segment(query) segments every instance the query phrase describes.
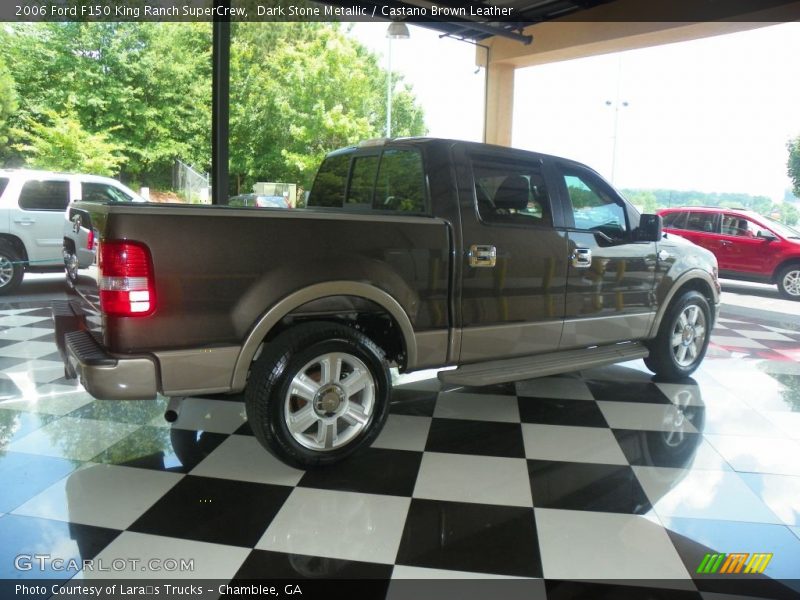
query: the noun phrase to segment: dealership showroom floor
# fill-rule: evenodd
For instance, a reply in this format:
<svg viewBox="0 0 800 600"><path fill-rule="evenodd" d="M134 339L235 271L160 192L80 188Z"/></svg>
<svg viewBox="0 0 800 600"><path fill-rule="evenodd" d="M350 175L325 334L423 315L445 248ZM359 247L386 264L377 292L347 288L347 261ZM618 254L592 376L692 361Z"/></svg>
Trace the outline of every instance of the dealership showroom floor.
<svg viewBox="0 0 800 600"><path fill-rule="evenodd" d="M22 285L20 295L0 300L0 579L46 578L65 582L73 578L162 576L130 566L102 573L45 567L20 568L18 555L46 554L67 561L89 559L193 559L193 571L169 571L170 578L303 580L333 578L385 580L389 598L400 580L526 578L520 598L789 598L800 596L800 315L748 309L759 298L742 292L723 307L706 360L692 379L681 383L656 382L641 361L558 376L484 388L442 387L433 375L406 377L394 390L388 425L370 450L336 467L305 472L284 466L259 446L249 429L240 396L187 398L178 421L171 426L162 418L167 401L95 402L76 382L65 380L55 343L48 302L60 296L60 280L47 278ZM773 554L762 574L705 574L697 572L707 553ZM672 589L668 592L639 593L645 587ZM460 599L482 587L464 586Z"/></svg>

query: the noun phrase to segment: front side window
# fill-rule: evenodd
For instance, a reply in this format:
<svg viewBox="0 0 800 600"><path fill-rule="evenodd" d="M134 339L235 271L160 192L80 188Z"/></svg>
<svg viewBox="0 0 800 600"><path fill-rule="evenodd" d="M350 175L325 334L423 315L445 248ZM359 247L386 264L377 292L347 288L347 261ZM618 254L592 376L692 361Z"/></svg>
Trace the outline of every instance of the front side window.
<svg viewBox="0 0 800 600"><path fill-rule="evenodd" d="M564 180L571 204L576 229L600 232L610 237L618 239L624 237L628 229L624 206L602 185L592 177L577 173L565 173Z"/></svg>
<svg viewBox="0 0 800 600"><path fill-rule="evenodd" d="M345 154L326 158L320 167L315 179L308 199L307 206L312 207L342 207L344 202L350 159L350 155Z"/></svg>
<svg viewBox="0 0 800 600"><path fill-rule="evenodd" d="M493 160L476 159L472 163L477 210L482 221L489 223L513 223L551 227L553 223L550 202L539 163L504 162Z"/></svg>
<svg viewBox="0 0 800 600"><path fill-rule="evenodd" d="M130 202L134 199L118 188L107 184L90 182L84 182L82 185L82 200L92 202Z"/></svg>
<svg viewBox="0 0 800 600"><path fill-rule="evenodd" d="M373 208L377 210L386 210L415 213L425 212L425 183L422 159L420 153L414 150L406 149L387 149L382 155L376 183Z"/></svg>
<svg viewBox="0 0 800 600"><path fill-rule="evenodd" d="M69 203L69 181L46 180L44 181L29 181L25 182L20 193L19 200L19 207L25 210L64 211Z"/></svg>
<svg viewBox="0 0 800 600"><path fill-rule="evenodd" d="M743 217L729 214L722 215L721 229L721 233L725 235L750 238L761 237L765 234L769 236L771 232L765 228L761 227L755 223Z"/></svg>
<svg viewBox="0 0 800 600"><path fill-rule="evenodd" d="M697 231L709 233L715 233L715 228L716 214L711 212L690 212L684 229L692 231Z"/></svg>
<svg viewBox="0 0 800 600"><path fill-rule="evenodd" d="M9 181L9 178L4 177L0 177L0 195L1 197Z"/></svg>

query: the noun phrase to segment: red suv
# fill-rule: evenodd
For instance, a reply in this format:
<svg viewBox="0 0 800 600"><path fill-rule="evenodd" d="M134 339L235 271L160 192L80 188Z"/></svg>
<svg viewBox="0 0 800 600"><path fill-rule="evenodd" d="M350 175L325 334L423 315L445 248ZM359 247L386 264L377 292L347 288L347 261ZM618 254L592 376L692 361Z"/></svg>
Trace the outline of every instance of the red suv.
<svg viewBox="0 0 800 600"><path fill-rule="evenodd" d="M665 209L658 212L662 217L665 232L676 234L711 251L719 261L719 277L776 284L781 295L792 300L800 301L800 232L751 211L714 207L681 207Z"/></svg>

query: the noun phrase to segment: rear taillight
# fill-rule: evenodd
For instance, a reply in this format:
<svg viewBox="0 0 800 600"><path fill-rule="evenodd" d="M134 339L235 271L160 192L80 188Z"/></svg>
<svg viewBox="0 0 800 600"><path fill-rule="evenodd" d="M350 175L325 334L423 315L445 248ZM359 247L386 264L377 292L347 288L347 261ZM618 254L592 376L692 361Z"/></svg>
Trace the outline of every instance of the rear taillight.
<svg viewBox="0 0 800 600"><path fill-rule="evenodd" d="M147 246L137 242L110 240L99 243L99 284L101 309L105 314L113 316L145 316L153 313L155 309L155 289L151 256Z"/></svg>
<svg viewBox="0 0 800 600"><path fill-rule="evenodd" d="M88 230L87 240L87 244L86 248L90 250L92 250L94 246L94 232L93 228Z"/></svg>

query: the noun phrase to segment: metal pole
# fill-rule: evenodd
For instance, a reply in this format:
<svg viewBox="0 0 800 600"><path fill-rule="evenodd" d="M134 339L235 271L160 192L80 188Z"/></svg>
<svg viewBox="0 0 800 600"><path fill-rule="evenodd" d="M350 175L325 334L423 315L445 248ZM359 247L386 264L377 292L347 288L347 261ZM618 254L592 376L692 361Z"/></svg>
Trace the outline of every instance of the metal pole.
<svg viewBox="0 0 800 600"><path fill-rule="evenodd" d="M388 43L387 88L387 104L386 127L386 137L391 138L392 99L392 46L392 38L388 37Z"/></svg>
<svg viewBox="0 0 800 600"><path fill-rule="evenodd" d="M212 204L227 204L228 197L229 157L229 89L230 67L230 26L229 17L225 16L221 17L215 16L213 21L212 44L212 156L211 174L212 180ZM215 0L215 6L230 7L230 0Z"/></svg>

